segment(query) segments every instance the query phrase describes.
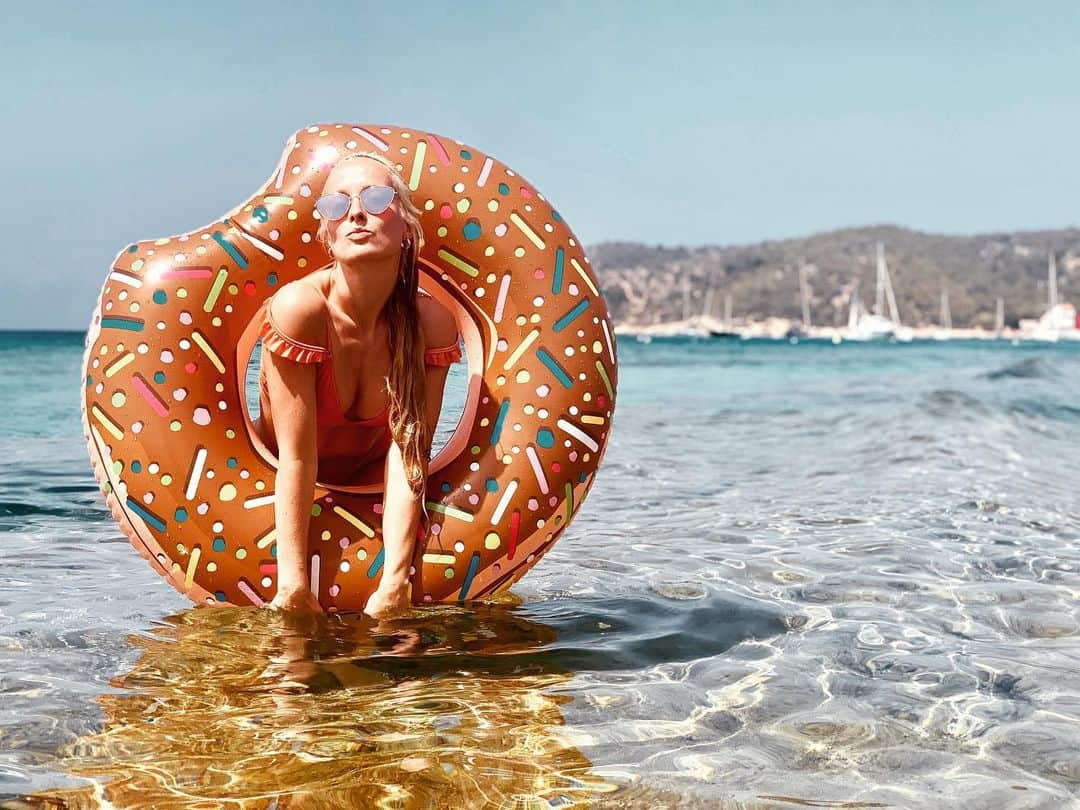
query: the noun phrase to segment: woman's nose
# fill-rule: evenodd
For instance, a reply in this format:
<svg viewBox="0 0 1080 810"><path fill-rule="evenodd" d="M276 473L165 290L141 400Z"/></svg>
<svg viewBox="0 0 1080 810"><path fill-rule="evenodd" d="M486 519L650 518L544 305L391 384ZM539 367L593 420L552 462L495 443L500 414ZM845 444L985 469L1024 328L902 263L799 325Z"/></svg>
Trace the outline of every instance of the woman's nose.
<svg viewBox="0 0 1080 810"><path fill-rule="evenodd" d="M359 195L352 195L350 199L350 206L348 214L349 218L361 221L366 219L367 214Z"/></svg>

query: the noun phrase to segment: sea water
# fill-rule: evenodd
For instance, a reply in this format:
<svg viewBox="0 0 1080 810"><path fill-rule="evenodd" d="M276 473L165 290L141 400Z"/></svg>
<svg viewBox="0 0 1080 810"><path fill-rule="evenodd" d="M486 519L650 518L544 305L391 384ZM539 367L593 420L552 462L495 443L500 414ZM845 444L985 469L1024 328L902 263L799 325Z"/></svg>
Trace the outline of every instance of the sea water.
<svg viewBox="0 0 1080 810"><path fill-rule="evenodd" d="M720 341L621 341L619 394L611 443L593 490L568 533L508 598L494 604L433 609L379 626L354 616L304 621L251 608L195 609L152 571L114 525L91 475L79 424L80 333L0 333L0 806L135 807L568 807L1080 807L1080 346L994 343L829 344ZM464 371L453 372L449 400L462 396Z"/></svg>

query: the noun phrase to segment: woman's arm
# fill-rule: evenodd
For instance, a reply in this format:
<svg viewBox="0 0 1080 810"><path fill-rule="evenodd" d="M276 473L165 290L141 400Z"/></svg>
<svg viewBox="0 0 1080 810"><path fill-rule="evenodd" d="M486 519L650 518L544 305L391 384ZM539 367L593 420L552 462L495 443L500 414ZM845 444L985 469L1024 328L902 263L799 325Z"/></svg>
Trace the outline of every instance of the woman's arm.
<svg viewBox="0 0 1080 810"><path fill-rule="evenodd" d="M408 483L400 448L392 442L386 458L384 509L382 519L384 551L384 566L378 588L365 607L364 612L375 617L409 605L409 569L413 559L423 505L423 494L414 493ZM457 339L457 328L450 313L434 301L425 301L420 308L426 346L443 347ZM429 437L433 437L440 415L448 371L446 366L427 366L425 375L426 417ZM423 475L427 478L427 451L423 459Z"/></svg>
<svg viewBox="0 0 1080 810"><path fill-rule="evenodd" d="M316 596L310 592L307 556L307 543L312 499L316 477L317 457L315 414L315 366L304 365L270 354L266 374L278 452L278 467L275 480L275 512L277 555L277 593L270 607L287 609L304 608L320 610Z"/></svg>
<svg viewBox="0 0 1080 810"><path fill-rule="evenodd" d="M363 611L375 618L393 610L409 606L409 570L412 563L423 504L423 494L415 494L408 483L400 447L393 441L386 458L384 509L382 519L384 554L384 565L378 588L369 599ZM439 418L448 370L446 367L427 367L425 380L426 392L428 435L433 436ZM423 475L427 477L427 458L423 459Z"/></svg>
<svg viewBox="0 0 1080 810"><path fill-rule="evenodd" d="M277 593L270 606L274 608L321 610L316 595L310 592L307 547L311 508L317 469L316 386L316 365L288 359L272 352L263 351L263 360L273 427L278 453L274 503L276 530ZM299 284L291 284L281 290L273 300L274 322L295 339L309 341L322 330L320 300Z"/></svg>

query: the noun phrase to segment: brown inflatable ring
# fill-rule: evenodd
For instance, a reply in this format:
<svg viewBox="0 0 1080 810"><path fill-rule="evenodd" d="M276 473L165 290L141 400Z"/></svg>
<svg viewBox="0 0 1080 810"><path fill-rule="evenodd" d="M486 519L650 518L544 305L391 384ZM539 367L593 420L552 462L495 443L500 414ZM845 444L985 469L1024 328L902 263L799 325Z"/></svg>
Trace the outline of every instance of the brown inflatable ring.
<svg viewBox="0 0 1080 810"><path fill-rule="evenodd" d="M373 150L396 162L421 212L426 243L420 256L423 287L456 314L470 372L465 411L449 443L432 460L426 498L431 524L416 553L411 581L414 604L482 598L508 588L545 554L562 534L588 492L609 437L617 382L615 346L604 301L579 243L556 211L534 187L494 158L448 138L395 126L331 124L306 128L290 138L274 176L254 196L208 227L186 234L133 244L120 253L107 277L89 330L84 364L83 423L95 472L116 520L136 548L180 591L201 604L260 605L275 594L274 459L254 436L244 394L246 368L256 343L263 305L276 288L329 263L316 235L314 204L331 166L344 154ZM378 583L382 562L380 489L318 485L313 500L309 542L312 588L327 610L359 611Z"/></svg>

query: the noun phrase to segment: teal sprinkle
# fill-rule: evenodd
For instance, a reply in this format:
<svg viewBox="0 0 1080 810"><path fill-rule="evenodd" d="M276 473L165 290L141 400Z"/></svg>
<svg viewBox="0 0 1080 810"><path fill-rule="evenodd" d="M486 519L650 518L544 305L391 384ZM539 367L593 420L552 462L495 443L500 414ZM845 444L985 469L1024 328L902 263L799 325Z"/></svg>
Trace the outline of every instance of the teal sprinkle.
<svg viewBox="0 0 1080 810"><path fill-rule="evenodd" d="M471 153L466 150L460 150L460 156L466 160L470 160L472 156Z"/></svg>
<svg viewBox="0 0 1080 810"><path fill-rule="evenodd" d="M447 493L451 492L451 485L447 482L443 482L440 488L442 492Z"/></svg>
<svg viewBox="0 0 1080 810"><path fill-rule="evenodd" d="M233 260L241 269L247 269L248 262L245 256L230 242L219 232L213 232L212 237Z"/></svg>
<svg viewBox="0 0 1080 810"><path fill-rule="evenodd" d="M263 224L268 221L268 212L266 208L262 206L257 206L252 213L252 218Z"/></svg>
<svg viewBox="0 0 1080 810"><path fill-rule="evenodd" d="M120 317L114 317L110 318L103 318L101 321L101 327L115 329L140 332L144 330L144 321L140 319Z"/></svg>
<svg viewBox="0 0 1080 810"><path fill-rule="evenodd" d="M225 551L226 547L226 543L223 537L215 537L212 544L212 547L215 552L221 552Z"/></svg>
<svg viewBox="0 0 1080 810"><path fill-rule="evenodd" d="M368 569L367 574L367 578L374 578L379 572L383 565L385 557L385 548L381 548L379 552L372 562Z"/></svg>
<svg viewBox="0 0 1080 810"><path fill-rule="evenodd" d="M503 195L508 195L510 191L509 186L504 183L500 183L498 187L499 193Z"/></svg>
<svg viewBox="0 0 1080 810"><path fill-rule="evenodd" d="M506 416L510 407L509 399L504 399L501 404L493 426L490 438L490 444L493 446L497 444L500 438Z"/></svg>
<svg viewBox="0 0 1080 810"><path fill-rule="evenodd" d="M563 280L565 254L562 246L556 249L554 270L552 278L552 291L555 295L561 293Z"/></svg>
<svg viewBox="0 0 1080 810"><path fill-rule="evenodd" d="M478 570L481 556L479 552L474 552L470 560L468 568L459 595L459 601L463 601L467 598L468 592Z"/></svg>
<svg viewBox="0 0 1080 810"><path fill-rule="evenodd" d="M544 449L549 449L553 447L555 442L555 438L553 432L550 430L545 428L538 431L537 438L537 444Z"/></svg>
<svg viewBox="0 0 1080 810"><path fill-rule="evenodd" d="M478 221L473 219L468 221L463 228L463 232L464 238L468 241L473 241L480 237L482 230Z"/></svg>
<svg viewBox="0 0 1080 810"><path fill-rule="evenodd" d="M570 310L554 322L553 327L553 331L557 333L563 330L590 306L590 298L585 298L580 301Z"/></svg>
<svg viewBox="0 0 1080 810"><path fill-rule="evenodd" d="M552 209L551 214L553 219L557 222L562 222L562 218L560 214L556 210Z"/></svg>
<svg viewBox="0 0 1080 810"><path fill-rule="evenodd" d="M537 358L546 366L565 388L569 389L573 387L573 381L566 372L550 354L545 348L539 348L536 352Z"/></svg>
<svg viewBox="0 0 1080 810"><path fill-rule="evenodd" d="M269 286L276 286L278 282L278 277L276 273L269 273L267 277L267 282Z"/></svg>
<svg viewBox="0 0 1080 810"><path fill-rule="evenodd" d="M493 478L488 478L485 483L485 487L487 491L493 493L499 491L499 485L497 480Z"/></svg>
<svg viewBox="0 0 1080 810"><path fill-rule="evenodd" d="M230 468L235 468L238 466L238 462L235 457L231 457L227 459L227 466Z"/></svg>
<svg viewBox="0 0 1080 810"><path fill-rule="evenodd" d="M177 508L174 514L174 519L178 522L185 522L188 518L188 514L186 509L182 508Z"/></svg>
<svg viewBox="0 0 1080 810"><path fill-rule="evenodd" d="M168 297L165 291L159 289L154 292L152 297L155 304L162 305L166 303L168 299Z"/></svg>
<svg viewBox="0 0 1080 810"><path fill-rule="evenodd" d="M129 246L127 250L129 253L133 253L137 252L138 248L138 246L134 244Z"/></svg>
<svg viewBox="0 0 1080 810"><path fill-rule="evenodd" d="M161 384L165 383L166 379L166 375L161 371L156 371L153 378L156 383Z"/></svg>
<svg viewBox="0 0 1080 810"><path fill-rule="evenodd" d="M227 599L226 594L222 591L217 591L215 594L215 598L220 602L225 602Z"/></svg>
<svg viewBox="0 0 1080 810"><path fill-rule="evenodd" d="M86 384L87 388L92 386L92 377L89 375L87 375L86 380Z"/></svg>
<svg viewBox="0 0 1080 810"><path fill-rule="evenodd" d="M278 548L276 544L276 543L271 546L270 552L272 557L277 558Z"/></svg>
<svg viewBox="0 0 1080 810"><path fill-rule="evenodd" d="M141 462L137 461L131 461L130 468L133 473L140 473L142 468L141 466Z"/></svg>

